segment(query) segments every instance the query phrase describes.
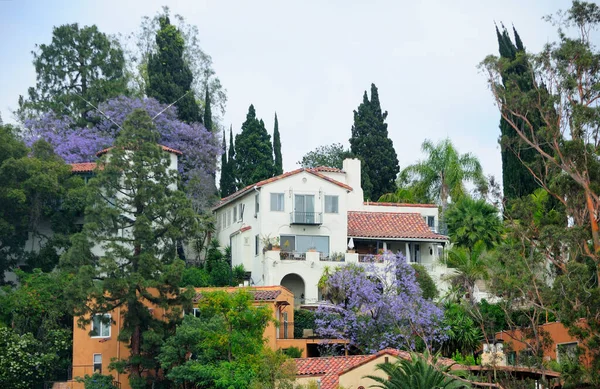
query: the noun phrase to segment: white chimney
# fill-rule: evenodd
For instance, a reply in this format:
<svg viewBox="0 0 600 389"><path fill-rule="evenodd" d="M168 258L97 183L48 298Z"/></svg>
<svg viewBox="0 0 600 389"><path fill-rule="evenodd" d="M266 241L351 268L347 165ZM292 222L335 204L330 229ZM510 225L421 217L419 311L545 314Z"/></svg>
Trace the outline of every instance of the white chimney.
<svg viewBox="0 0 600 389"><path fill-rule="evenodd" d="M358 210L362 209L363 203L363 191L361 185L361 160L353 158L348 158L343 161L343 170L346 174L346 184L352 187L353 191L349 193L349 197L348 210Z"/></svg>

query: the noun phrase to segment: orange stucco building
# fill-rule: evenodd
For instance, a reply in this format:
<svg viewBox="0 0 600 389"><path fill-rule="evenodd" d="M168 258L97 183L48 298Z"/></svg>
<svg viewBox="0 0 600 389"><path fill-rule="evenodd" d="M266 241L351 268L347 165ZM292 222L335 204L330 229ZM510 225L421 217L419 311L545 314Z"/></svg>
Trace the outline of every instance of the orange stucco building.
<svg viewBox="0 0 600 389"><path fill-rule="evenodd" d="M555 360L559 362L566 356L572 355L577 347L581 348L583 352L579 359L582 364L589 367L591 363L591 355L578 339L570 335L567 328L560 322L551 322L539 326L539 330L544 332L548 342L543 349L544 361ZM526 357L529 353L529 347L527 344L527 334L520 330L514 330L500 332L496 334L496 341L500 340L503 344L504 364L509 365L519 365L523 363L520 359ZM584 326L585 322L581 320L580 325Z"/></svg>
<svg viewBox="0 0 600 389"><path fill-rule="evenodd" d="M111 324L105 323L101 320L96 320L84 328L80 328L77 324L78 317L74 318L72 379L63 388L74 389L83 389L83 384L75 382L75 378L93 374L96 370L104 374L111 374L116 382L120 383L120 389L129 389L128 375L109 370L108 366L113 358L121 359L129 357L129 349L126 343L117 340L122 324L121 308L109 313ZM292 347L297 347L303 350L303 357L307 357L309 348L323 341L322 339L294 339L294 295L286 288L282 286L263 286L265 287L196 288L197 298L202 291L213 290L225 290L232 292L243 288L248 291L254 296L254 305L267 305L271 310L274 318L279 325L269 321L264 333L264 337L268 346L274 350ZM150 311L155 318L161 319L165 317L165 309L158 307L149 307ZM331 340L328 342L344 343L344 340Z"/></svg>

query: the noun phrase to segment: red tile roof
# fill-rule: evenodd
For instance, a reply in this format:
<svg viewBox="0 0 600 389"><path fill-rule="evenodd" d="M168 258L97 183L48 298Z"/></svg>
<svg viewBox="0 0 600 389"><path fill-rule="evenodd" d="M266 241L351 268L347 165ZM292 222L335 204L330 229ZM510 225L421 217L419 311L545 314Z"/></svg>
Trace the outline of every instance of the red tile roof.
<svg viewBox="0 0 600 389"><path fill-rule="evenodd" d="M183 155L184 154L180 151L169 147L168 146L160 145L161 147L164 151L179 155ZM114 147L114 146L102 150L96 153L96 156L100 157L102 155L106 153Z"/></svg>
<svg viewBox="0 0 600 389"><path fill-rule="evenodd" d="M311 168L301 168L273 177L269 178L248 186L226 197L221 199L220 203L212 209L214 210L218 209L224 205L242 196L255 188L259 188L270 183L298 174L302 172L306 172L339 186L349 191L354 190L350 186L346 184L333 179L321 173L315 169Z"/></svg>
<svg viewBox="0 0 600 389"><path fill-rule="evenodd" d="M320 389L334 389L338 387L339 381L339 377L343 374L356 368L383 355L389 355L404 359L410 359L410 352L402 351L396 349L388 348L371 355L342 356L334 357L304 358L295 359L298 376L319 376L321 383ZM462 366L456 365L454 361L446 358L439 358L438 363L449 366L455 365L454 368L465 368Z"/></svg>
<svg viewBox="0 0 600 389"><path fill-rule="evenodd" d="M347 233L348 237L383 238L409 239L448 240L446 236L432 232L425 222L420 214L416 213L371 212L357 211L348 211L348 228Z"/></svg>
<svg viewBox="0 0 600 389"><path fill-rule="evenodd" d="M402 203L380 202L364 202L364 205L373 206L383 206L404 207L409 207L430 208L436 208L439 206L435 204L424 204Z"/></svg>
<svg viewBox="0 0 600 389"><path fill-rule="evenodd" d="M86 162L84 163L74 163L70 164L72 168L72 172L75 173L82 173L91 172L96 168L97 164L94 162Z"/></svg>

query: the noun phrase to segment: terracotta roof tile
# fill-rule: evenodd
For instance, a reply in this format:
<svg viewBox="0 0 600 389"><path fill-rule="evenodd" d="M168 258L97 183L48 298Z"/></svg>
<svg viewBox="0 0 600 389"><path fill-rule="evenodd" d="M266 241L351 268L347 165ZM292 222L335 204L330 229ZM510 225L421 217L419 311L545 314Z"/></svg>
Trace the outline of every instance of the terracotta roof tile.
<svg viewBox="0 0 600 389"><path fill-rule="evenodd" d="M320 389L335 389L338 387L340 374L341 375L383 355L391 355L399 358L408 360L412 357L409 352L399 350L391 348L388 348L371 355L363 355L313 358L299 358L295 360L298 376L319 376L321 383ZM464 369L464 366L456 364L453 360L446 358L439 358L436 363L447 366L451 366L455 369Z"/></svg>
<svg viewBox="0 0 600 389"><path fill-rule="evenodd" d="M428 239L443 241L449 239L445 236L432 232L425 222L420 214L416 213L369 212L359 211L348 211L348 228L347 233L348 237L385 238Z"/></svg>
<svg viewBox="0 0 600 389"><path fill-rule="evenodd" d="M242 196L255 188L259 188L270 183L283 179L302 172L306 172L314 175L322 179L332 183L341 187L349 191L354 190L350 186L346 184L333 179L325 175L314 169L308 168L300 168L295 170L288 172L282 174L274 177L269 178L248 186L224 198L222 198L219 204L212 209L215 210L232 201Z"/></svg>
<svg viewBox="0 0 600 389"><path fill-rule="evenodd" d="M72 168L72 172L75 173L82 173L91 172L96 168L97 164L94 162L86 162L84 163L74 163L70 164Z"/></svg>
<svg viewBox="0 0 600 389"><path fill-rule="evenodd" d="M160 145L161 147L164 151L179 155L183 155L184 154L180 151L169 147L164 145ZM114 147L114 146L102 150L96 153L96 156L100 157L102 155L106 153Z"/></svg>
<svg viewBox="0 0 600 389"><path fill-rule="evenodd" d="M404 207L408 207L429 208L436 208L439 206L435 204L424 204L402 203L380 202L364 202L364 205L373 206L383 206Z"/></svg>

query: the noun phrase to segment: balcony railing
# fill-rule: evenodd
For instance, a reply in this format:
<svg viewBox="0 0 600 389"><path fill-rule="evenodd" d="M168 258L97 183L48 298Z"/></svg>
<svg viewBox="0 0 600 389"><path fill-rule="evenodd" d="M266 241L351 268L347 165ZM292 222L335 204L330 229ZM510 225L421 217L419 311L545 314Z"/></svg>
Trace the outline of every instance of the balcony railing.
<svg viewBox="0 0 600 389"><path fill-rule="evenodd" d="M305 261L306 259L306 253L304 252L288 251L280 251L279 255L281 260L286 260Z"/></svg>
<svg viewBox="0 0 600 389"><path fill-rule="evenodd" d="M382 254L359 254L358 259L359 262L364 263L383 263L384 261L384 255Z"/></svg>
<svg viewBox="0 0 600 389"><path fill-rule="evenodd" d="M290 224L311 225L322 225L322 213L318 212L299 212L295 211L290 213Z"/></svg>

